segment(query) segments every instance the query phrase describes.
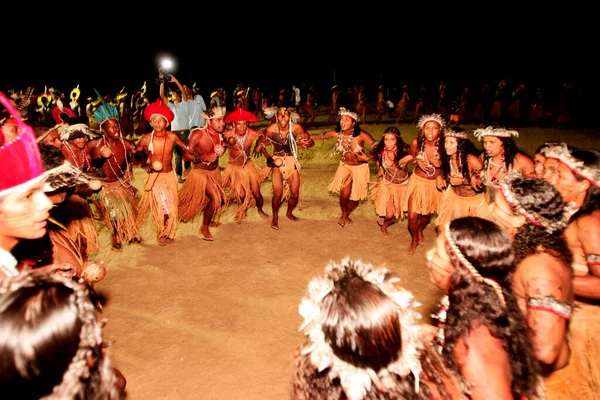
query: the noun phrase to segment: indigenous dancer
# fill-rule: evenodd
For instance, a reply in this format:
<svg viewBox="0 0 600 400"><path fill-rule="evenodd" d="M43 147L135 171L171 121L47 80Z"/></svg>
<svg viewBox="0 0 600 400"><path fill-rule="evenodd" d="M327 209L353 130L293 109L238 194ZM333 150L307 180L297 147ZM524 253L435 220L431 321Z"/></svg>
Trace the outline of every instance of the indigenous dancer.
<svg viewBox="0 0 600 400"><path fill-rule="evenodd" d="M259 168L250 157L250 150L253 144L262 136L261 132L248 126L250 122L257 122L256 114L239 107L237 110L228 114L225 119L225 124L232 123L234 128L225 130L223 135L229 145L228 156L228 162L223 172L222 179L224 189L230 193L237 203L237 209L234 217L239 224L247 215L247 210L255 205L260 216L264 218L270 217L263 210L264 200L260 190L261 183L266 179L270 172L270 167Z"/></svg>
<svg viewBox="0 0 600 400"><path fill-rule="evenodd" d="M484 218L489 217L488 205L486 201L480 176L482 168L482 163L480 157L480 152L469 139L467 132L458 127L453 130L446 127L444 134L444 146L446 154L442 161L442 167L446 179L444 183L447 187L441 196L438 214L434 222L436 226L444 225L455 218L467 216L478 216Z"/></svg>
<svg viewBox="0 0 600 400"><path fill-rule="evenodd" d="M443 131L445 123L440 114L431 114L420 117L417 126L420 134L411 142L410 150L416 164L409 180L408 194L403 209L408 210L408 228L412 239L407 254L414 254L418 245L424 242L423 232L429 223L432 215L437 212L441 198L441 191L444 185L444 176L442 164L445 154Z"/></svg>
<svg viewBox="0 0 600 400"><path fill-rule="evenodd" d="M414 159L410 153L410 148L402 139L399 129L395 127L388 127L384 132L382 137L373 151L373 157L379 168L377 176L378 179L369 196L373 201L378 217L377 221L384 236L388 236L387 227L394 223L398 219L404 219L406 212L403 208L407 191L409 177L406 165Z"/></svg>
<svg viewBox="0 0 600 400"><path fill-rule="evenodd" d="M87 148L94 166L102 170L105 177L102 182L102 188L93 194L92 199L101 219L107 228L111 229L112 241L112 249L119 251L124 243L140 242L141 238L137 222L138 209L135 197L138 190L133 186L133 173L130 159L135 150L135 145L132 141L124 139L120 126L120 113L116 106L104 103L95 111L93 117L99 124L103 136L88 143Z"/></svg>
<svg viewBox="0 0 600 400"><path fill-rule="evenodd" d="M97 231L93 218L90 197L94 191L87 185L83 184L75 187L66 199L61 208L62 212L59 221L66 226L70 236L79 246L85 259L90 255L99 251ZM60 125L57 129L62 143L61 149L67 161L85 173L94 173L94 169L86 147L88 141L99 134L84 124L69 125L65 123Z"/></svg>
<svg viewBox="0 0 600 400"><path fill-rule="evenodd" d="M540 371L526 323L510 287L509 275L513 268L515 256L510 237L494 222L477 217L468 216L455 219L442 228L434 247L426 253L432 281L447 295L442 298L440 313L436 317L440 327L437 338L438 345L449 366L460 372L465 382L469 399L480 400L493 398L504 399L543 398L540 387Z"/></svg>
<svg viewBox="0 0 600 400"><path fill-rule="evenodd" d="M178 145L187 151L187 147L177 134L166 129L174 117L173 112L160 99L144 109L144 117L153 128L152 132L142 135L137 144L134 155L136 162L142 165L147 172L147 177L144 186L144 192L140 201L137 222L138 226L143 225L150 213L152 216L152 225L156 229L158 245L165 246L174 241L178 224L178 206L177 177L172 165L174 146Z"/></svg>
<svg viewBox="0 0 600 400"><path fill-rule="evenodd" d="M528 155L517 147L512 137L518 137L519 133L516 131L489 126L486 128L474 130L475 137L482 141L485 152L482 153L483 168L482 173L482 181L485 186L487 203L492 203L500 184L508 172L514 170L518 171L524 176L535 176L533 159Z"/></svg>
<svg viewBox="0 0 600 400"><path fill-rule="evenodd" d="M572 357L571 362L577 366L562 379L553 382L552 375L546 383L550 389L554 388L566 398L595 399L600 389L600 373L597 360L600 359L600 341L597 336L600 329L600 310L599 306L600 292L600 152L595 150L570 149L564 144L545 150L546 162L559 161L556 176L547 168L543 179L554 180L554 184L565 202L573 207L577 211L571 216L564 234L573 256L573 288L576 296L574 313L569 326L569 332L572 345ZM585 378L591 390L578 390L579 386L565 383L574 377Z"/></svg>
<svg viewBox="0 0 600 400"><path fill-rule="evenodd" d="M226 107L212 107L202 112L206 122L204 127L191 130L187 145L190 151L184 156L184 160L193 162L192 167L184 183L179 190L179 198L180 220L186 222L192 221L196 215L203 212L203 217L200 229L201 239L213 242L214 238L210 232L209 227L219 225L218 219L228 205L226 193L223 189L221 171L219 167L219 157L225 152L225 143L222 135L225 127L224 119L226 112Z"/></svg>
<svg viewBox="0 0 600 400"><path fill-rule="evenodd" d="M300 165L297 152L298 148L306 149L314 146L314 141L298 121L299 117L297 113L287 108L268 107L262 110L266 119L275 119L275 121L264 129L263 135L258 141L253 152L255 156L262 154L267 159L267 164L272 170L272 186L273 190L272 205L272 214L271 229L279 230L278 219L278 213L283 199L288 201L286 216L291 220L295 222L298 218L292 214L299 202L300 194ZM272 158L266 149L270 145L274 146Z"/></svg>
<svg viewBox="0 0 600 400"><path fill-rule="evenodd" d="M0 92L0 101L10 112L18 126L20 133L8 143L0 145L0 281L19 275L17 267L18 262L11 252L21 239L35 239L40 238L46 234L47 221L52 204L43 191L44 183L44 169L36 139L32 128L24 123L10 101L4 94Z"/></svg>
<svg viewBox="0 0 600 400"><path fill-rule="evenodd" d="M398 285L399 278L384 267L375 268L370 264L344 259L341 264L331 263L326 267L324 276L315 277L310 281L307 292L300 305L299 312L304 319L301 328L306 338L295 354L292 400L331 399L429 399L459 399L461 394L460 384L456 373L447 368L429 339L428 330L417 322L422 317L415 309L419 305L412 294Z"/></svg>
<svg viewBox="0 0 600 400"><path fill-rule="evenodd" d="M520 308L531 329L535 355L545 374L563 368L569 363L569 353L568 325L573 309L573 290L571 264L572 256L563 235L570 213L565 206L560 194L551 184L541 179L525 177L514 171L508 174L500 186L500 190L491 206L491 218L512 237L516 255L516 266L513 273L511 286Z"/></svg>
<svg viewBox="0 0 600 400"><path fill-rule="evenodd" d="M341 154L341 159L335 174L328 186L329 192L339 193L341 213L338 224L342 227L351 222L350 215L358 205L360 201L368 198L368 186L370 178L370 172L368 163L373 157L368 155L363 151L365 143L371 147L371 152L376 147L377 143L370 133L361 129L359 123L359 115L342 107L339 112L340 122L334 130L311 136L315 140L337 137L337 143L335 150Z"/></svg>

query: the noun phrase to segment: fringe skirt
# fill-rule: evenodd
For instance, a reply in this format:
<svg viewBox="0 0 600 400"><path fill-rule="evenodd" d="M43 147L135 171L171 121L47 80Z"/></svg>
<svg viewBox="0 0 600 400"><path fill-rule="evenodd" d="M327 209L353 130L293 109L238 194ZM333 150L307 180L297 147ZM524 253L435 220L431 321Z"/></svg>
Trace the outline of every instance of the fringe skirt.
<svg viewBox="0 0 600 400"><path fill-rule="evenodd" d="M92 210L87 199L74 194L72 194L65 199L65 214L69 217L65 224L68 235L72 238L74 242L78 244L85 259L90 255L97 252L99 249L97 232L92 215Z"/></svg>
<svg viewBox="0 0 600 400"><path fill-rule="evenodd" d="M137 223L138 226L143 225L150 213L152 216L151 222L157 233L157 238L166 237L174 240L178 224L178 198L177 185L178 183L176 174L174 170L168 172L152 172L148 173L144 187L144 192L140 201L138 210Z"/></svg>
<svg viewBox="0 0 600 400"><path fill-rule="evenodd" d="M408 187L408 191L403 209L409 211L409 203L412 196L412 212L413 212L423 215L430 215L438 212L438 210L442 194L437 188L435 179L427 179L413 173L412 173L409 179Z"/></svg>
<svg viewBox="0 0 600 400"><path fill-rule="evenodd" d="M135 239L141 239L139 228L137 224L138 209L133 188L125 187L118 181L113 182L103 182L102 188L94 197L94 204L104 225L112 231L112 234L118 243L128 243Z"/></svg>
<svg viewBox="0 0 600 400"><path fill-rule="evenodd" d="M222 181L221 172L219 168L212 170L205 170L194 168L190 170L185 182L179 190L179 217L181 221L186 222L192 221L194 217L203 211L208 204L210 200L206 193L206 189L208 185L212 185L215 198L214 201L214 211L213 220L217 220L218 218L228 206L226 194L223 188Z"/></svg>
<svg viewBox="0 0 600 400"><path fill-rule="evenodd" d="M235 198L237 205L235 216L236 221L241 220L247 209L255 206L256 202L251 189L252 185L257 185L260 191L260 185L267 177L271 171L270 167L259 168L253 161L249 159L244 166L240 166L231 164L227 164L223 172L222 179L223 187L225 191L229 191L230 199Z"/></svg>
<svg viewBox="0 0 600 400"><path fill-rule="evenodd" d="M403 207L406 202L406 198L408 189L408 179L403 183L391 183L387 182L383 179L379 179L373 186L369 195L369 197L373 202L377 215L388 218L392 216L397 219L404 219L406 215L406 211Z"/></svg>
<svg viewBox="0 0 600 400"><path fill-rule="evenodd" d="M328 190L335 193L340 193L342 188L351 183L352 187L350 197L349 199L353 201L360 201L368 198L368 189L370 174L369 165L366 163L358 165L348 165L340 162L335 174L328 187Z"/></svg>
<svg viewBox="0 0 600 400"><path fill-rule="evenodd" d="M440 201L439 210L437 217L434 222L436 226L444 225L456 218L468 216L475 216L487 219L489 219L490 215L484 192L471 197L458 196L450 185L442 194Z"/></svg>

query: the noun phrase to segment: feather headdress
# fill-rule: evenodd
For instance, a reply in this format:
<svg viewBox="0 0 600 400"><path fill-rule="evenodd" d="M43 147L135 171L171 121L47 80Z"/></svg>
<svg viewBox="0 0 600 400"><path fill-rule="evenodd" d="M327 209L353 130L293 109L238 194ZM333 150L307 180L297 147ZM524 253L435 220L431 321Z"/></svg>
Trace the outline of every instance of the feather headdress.
<svg viewBox="0 0 600 400"><path fill-rule="evenodd" d="M586 166L583 161L573 157L566 143L562 142L562 143L543 149L542 152L547 158L553 158L559 160L575 173L587 180L595 186L600 188L600 169Z"/></svg>
<svg viewBox="0 0 600 400"><path fill-rule="evenodd" d="M508 137L512 137L512 136L516 137L520 136L518 132L513 130L508 130L504 128L494 128L490 126L484 128L476 129L474 132L474 136L481 141L485 136Z"/></svg>
<svg viewBox="0 0 600 400"><path fill-rule="evenodd" d="M202 116L207 120L219 117L225 117L226 113L226 107L217 106L206 109L202 112Z"/></svg>
<svg viewBox="0 0 600 400"><path fill-rule="evenodd" d="M119 120L119 112L116 106L107 103L103 103L93 114L93 119L101 125L108 119L114 119Z"/></svg>
<svg viewBox="0 0 600 400"><path fill-rule="evenodd" d="M290 120L294 123L298 123L299 118L299 114L296 112L294 108L289 108L283 107L281 108L274 106L270 107L263 108L263 112L265 116L265 119L269 120L275 116L276 116L278 112L282 115L284 115L287 110L290 114Z"/></svg>
<svg viewBox="0 0 600 400"><path fill-rule="evenodd" d="M330 380L339 379L347 398L354 400L362 399L374 383L380 390L385 391L394 386L395 382L390 375L395 374L402 376L413 374L415 382L415 390L419 391L419 379L421 368L419 353L423 346L420 326L415 322L422 317L415 309L419 304L410 292L397 286L398 278L394 277L385 267L375 268L370 264L366 264L346 258L339 264L331 262L326 266L325 276L313 278L310 282L306 293L299 307L299 313L305 319L299 329L311 340L302 350L302 354L308 354L312 365L320 372L326 371ZM396 303L400 323L402 343L402 351L397 359L378 371L365 367L356 366L339 358L326 340L323 328L331 308L323 299L334 290L336 283L348 276L355 276L372 284Z"/></svg>
<svg viewBox="0 0 600 400"><path fill-rule="evenodd" d="M92 139L102 134L101 133L91 128L85 124L80 123L78 124L69 125L67 124L60 124L56 126L58 133L59 139L64 142L72 139L77 133L82 133L90 139Z"/></svg>
<svg viewBox="0 0 600 400"><path fill-rule="evenodd" d="M444 137L453 137L463 139L468 139L468 133L463 131L459 132L457 132L448 127L446 127L444 131Z"/></svg>
<svg viewBox="0 0 600 400"><path fill-rule="evenodd" d="M417 124L418 129L421 130L426 123L430 121L434 121L438 123L442 129L443 128L445 127L445 123L441 115L437 114L433 113L435 114L424 115L420 118Z"/></svg>
<svg viewBox="0 0 600 400"><path fill-rule="evenodd" d="M343 107L340 107L338 114L340 116L348 116L355 120L355 121L359 121L359 117L357 113L355 112L353 112Z"/></svg>

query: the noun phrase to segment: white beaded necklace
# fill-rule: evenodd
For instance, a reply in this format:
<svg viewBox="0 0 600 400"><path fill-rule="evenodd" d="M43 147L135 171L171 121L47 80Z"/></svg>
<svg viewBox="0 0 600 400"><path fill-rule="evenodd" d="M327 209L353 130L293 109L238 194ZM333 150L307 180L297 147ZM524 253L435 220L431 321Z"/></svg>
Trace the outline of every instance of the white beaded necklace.
<svg viewBox="0 0 600 400"><path fill-rule="evenodd" d="M123 147L125 156L126 172L122 170L114 154L114 152L105 137L102 137L105 146L108 146L111 150L113 159L115 164L121 174L117 174L109 160L107 162L110 168L113 173L117 178L121 185L126 188L131 188L132 184L129 176L130 170L127 154L127 150L124 141L122 137L120 137L120 141ZM125 182L120 179L124 176Z"/></svg>
<svg viewBox="0 0 600 400"><path fill-rule="evenodd" d="M87 162L88 167L90 166L89 159L88 161L87 156L84 150L81 150L81 166L79 163L76 156L74 151L68 142L67 140L65 144L67 148L73 159L75 165L78 169L82 170L83 168L86 164Z"/></svg>

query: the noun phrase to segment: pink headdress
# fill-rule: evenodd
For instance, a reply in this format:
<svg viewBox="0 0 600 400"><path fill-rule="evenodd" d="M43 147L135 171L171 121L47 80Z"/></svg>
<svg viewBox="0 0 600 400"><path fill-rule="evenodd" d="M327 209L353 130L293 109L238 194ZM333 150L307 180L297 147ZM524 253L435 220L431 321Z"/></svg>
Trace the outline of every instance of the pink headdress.
<svg viewBox="0 0 600 400"><path fill-rule="evenodd" d="M0 101L17 122L20 132L18 136L13 140L0 146L0 195L4 194L30 181L43 176L44 169L39 149L33 129L24 123L19 114L9 99L0 91Z"/></svg>

